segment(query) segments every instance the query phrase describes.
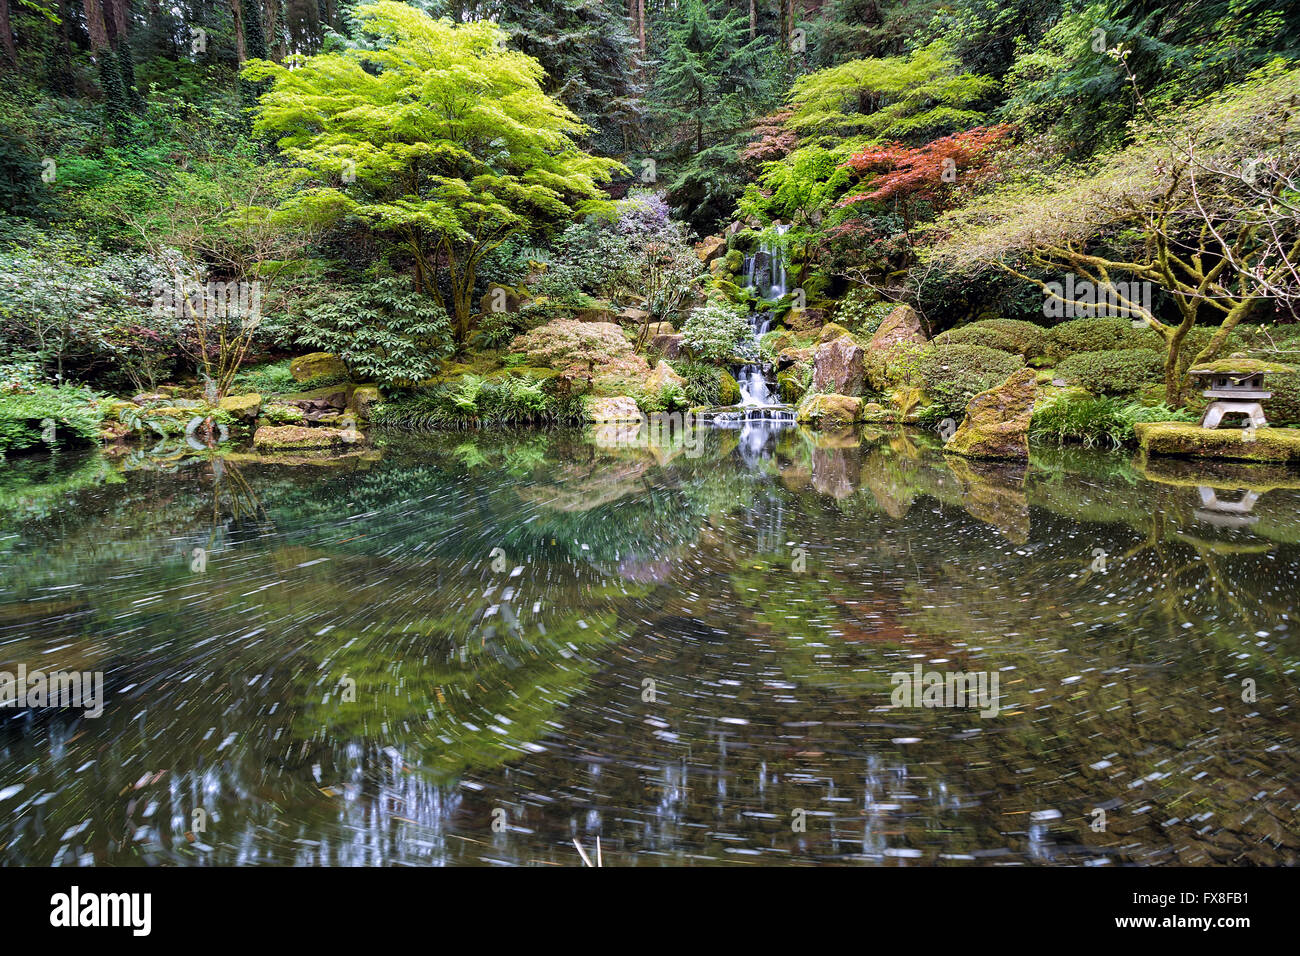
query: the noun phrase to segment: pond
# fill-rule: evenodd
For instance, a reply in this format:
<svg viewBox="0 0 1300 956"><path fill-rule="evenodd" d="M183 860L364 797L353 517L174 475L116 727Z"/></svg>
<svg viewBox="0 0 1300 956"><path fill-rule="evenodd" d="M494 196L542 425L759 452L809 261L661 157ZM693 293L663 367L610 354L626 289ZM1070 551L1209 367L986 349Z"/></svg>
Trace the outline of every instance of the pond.
<svg viewBox="0 0 1300 956"><path fill-rule="evenodd" d="M1136 461L1127 453L1038 450L1027 468L946 458L933 434L863 429L831 433L755 424L729 429L386 436L370 451L327 461L278 462L251 455L116 463L98 455L12 462L0 471L0 670L102 672L104 703L98 718L75 706L0 709L0 864L582 865L576 842L606 865L781 864L913 865L1297 863L1300 853L1296 627L1300 598L1300 476L1285 470ZM956 673L981 676L980 701L943 697ZM911 678L939 673L938 693L898 697Z"/></svg>

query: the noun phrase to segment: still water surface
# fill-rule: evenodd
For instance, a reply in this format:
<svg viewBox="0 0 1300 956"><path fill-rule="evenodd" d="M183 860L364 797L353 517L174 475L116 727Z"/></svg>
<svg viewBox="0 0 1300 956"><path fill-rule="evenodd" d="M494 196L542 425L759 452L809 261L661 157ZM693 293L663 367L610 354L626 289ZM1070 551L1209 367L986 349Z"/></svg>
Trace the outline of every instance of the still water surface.
<svg viewBox="0 0 1300 956"><path fill-rule="evenodd" d="M533 433L382 438L374 452L327 464L234 459L111 462L99 456L21 461L0 467L0 669L103 671L107 703L98 720L68 708L0 712L0 864L580 864L574 838L591 852L599 835L606 865L842 863L855 865L1276 864L1300 862L1296 615L1300 607L1300 474L1281 469L1135 462L1128 454L1038 451L1028 469L946 460L931 435L867 430L830 433L747 429L626 442L627 434ZM997 675L997 714L968 707L893 707L891 675L924 671Z"/></svg>

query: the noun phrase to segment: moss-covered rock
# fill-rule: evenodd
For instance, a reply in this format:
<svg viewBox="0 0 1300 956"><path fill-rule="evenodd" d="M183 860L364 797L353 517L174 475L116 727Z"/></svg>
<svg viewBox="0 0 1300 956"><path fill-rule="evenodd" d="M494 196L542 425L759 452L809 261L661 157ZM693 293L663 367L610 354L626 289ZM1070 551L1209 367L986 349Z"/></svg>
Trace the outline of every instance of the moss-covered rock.
<svg viewBox="0 0 1300 956"><path fill-rule="evenodd" d="M355 430L324 427L303 427L291 426L263 426L258 428L254 436L254 445L259 449L323 449L355 445L364 440L364 436Z"/></svg>
<svg viewBox="0 0 1300 956"><path fill-rule="evenodd" d="M1143 452L1152 455L1251 461L1277 461L1300 462L1300 429L1268 428L1249 429L1233 428L1204 429L1195 424L1179 422L1136 423L1134 429Z"/></svg>
<svg viewBox="0 0 1300 956"><path fill-rule="evenodd" d="M864 349L847 334L821 341L816 350L814 360L813 388L823 392L850 395L861 394L864 378ZM827 329L833 328L828 324Z"/></svg>
<svg viewBox="0 0 1300 956"><path fill-rule="evenodd" d="M255 393L250 394L229 396L222 399L219 404L220 409L228 414L238 422L248 424L256 420L259 414L262 403L262 395Z"/></svg>
<svg viewBox="0 0 1300 956"><path fill-rule="evenodd" d="M844 336L850 335L849 330L844 327L833 322L828 322L818 331L816 340L818 344L823 344Z"/></svg>
<svg viewBox="0 0 1300 956"><path fill-rule="evenodd" d="M358 421L369 421L373 408L383 401L382 393L378 386L370 385L363 385L355 387L348 399L347 409Z"/></svg>
<svg viewBox="0 0 1300 956"><path fill-rule="evenodd" d="M739 402L741 395L738 381L726 370L720 372L719 381L719 402L723 405L733 405Z"/></svg>
<svg viewBox="0 0 1300 956"><path fill-rule="evenodd" d="M797 405L807 390L803 383L803 373L795 368L789 368L777 373L777 386L780 399L784 404Z"/></svg>
<svg viewBox="0 0 1300 956"><path fill-rule="evenodd" d="M796 415L798 423L814 425L818 427L838 427L855 423L861 419L862 399L857 397L835 394L815 393L806 396L800 404Z"/></svg>
<svg viewBox="0 0 1300 956"><path fill-rule="evenodd" d="M586 401L586 418L591 423L627 422L642 421L642 412L634 399L627 396L614 396L612 397L588 397Z"/></svg>
<svg viewBox="0 0 1300 956"><path fill-rule="evenodd" d="M296 381L305 381L324 376L344 376L348 373L346 366L341 359L331 353L317 352L301 356L292 360L290 364L290 373Z"/></svg>
<svg viewBox="0 0 1300 956"><path fill-rule="evenodd" d="M1036 391L1036 374L1031 368L1021 368L1000 385L977 395L969 402L963 423L945 446L944 451L972 458L1011 459L1029 459L1028 435Z"/></svg>
<svg viewBox="0 0 1300 956"><path fill-rule="evenodd" d="M304 412L300 407L279 403L268 403L263 407L261 415L261 422L272 425L299 425L304 423Z"/></svg>

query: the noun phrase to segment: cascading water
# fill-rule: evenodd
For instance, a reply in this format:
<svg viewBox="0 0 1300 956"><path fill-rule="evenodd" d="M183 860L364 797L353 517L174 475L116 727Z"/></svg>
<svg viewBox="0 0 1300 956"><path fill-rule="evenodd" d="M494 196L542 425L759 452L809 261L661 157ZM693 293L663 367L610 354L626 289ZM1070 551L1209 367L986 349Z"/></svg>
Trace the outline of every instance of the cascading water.
<svg viewBox="0 0 1300 956"><path fill-rule="evenodd" d="M758 253L747 258L745 266L747 288L763 299L778 299L787 293L787 270L784 252L778 239L789 229L788 225L780 224L773 227L777 238L763 241ZM778 402L768 379L769 370L759 361L742 367L737 377L741 396L740 405L747 410L746 419L790 420L793 416L789 409ZM759 339L770 330L772 319L770 311L756 311L751 313L749 322L753 336L751 350L756 357L759 353Z"/></svg>

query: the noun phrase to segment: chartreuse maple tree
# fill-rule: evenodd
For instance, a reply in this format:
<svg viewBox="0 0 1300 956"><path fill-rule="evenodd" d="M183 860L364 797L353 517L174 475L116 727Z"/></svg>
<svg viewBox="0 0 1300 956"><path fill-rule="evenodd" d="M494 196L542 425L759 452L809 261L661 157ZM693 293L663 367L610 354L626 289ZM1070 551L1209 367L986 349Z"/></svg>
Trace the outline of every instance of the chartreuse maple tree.
<svg viewBox="0 0 1300 956"><path fill-rule="evenodd" d="M284 222L308 221L318 225L356 216L400 246L412 258L416 290L431 294L450 314L457 344L464 345L472 325L472 300L477 270L486 255L514 234L544 230L609 205L600 188L621 165L580 150L573 139L587 130L569 109L542 91L543 70L535 59L505 46L504 35L494 23L438 20L407 4L384 0L357 8L356 15L374 46L326 52L284 65L251 60L242 74L250 81L271 81L256 107L254 132L275 137L299 189L273 213Z"/></svg>

